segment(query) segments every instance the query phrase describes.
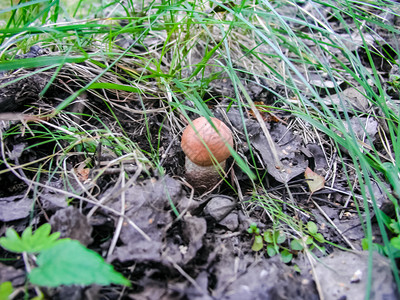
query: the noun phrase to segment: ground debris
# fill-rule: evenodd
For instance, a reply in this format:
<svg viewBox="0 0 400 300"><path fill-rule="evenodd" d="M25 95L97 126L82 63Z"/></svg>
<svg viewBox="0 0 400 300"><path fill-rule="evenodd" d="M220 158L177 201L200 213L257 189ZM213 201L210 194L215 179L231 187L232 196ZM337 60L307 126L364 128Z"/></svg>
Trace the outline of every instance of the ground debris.
<svg viewBox="0 0 400 300"><path fill-rule="evenodd" d="M336 251L329 256L321 258L321 262L316 265L316 276L320 282L323 293L324 299L330 300L337 299L366 299L366 286L368 282L367 278L368 274L368 259L369 253L366 251L356 253L340 251ZM373 267L371 293L369 299L399 299L397 288L393 279L388 259L375 252L373 254Z"/></svg>
<svg viewBox="0 0 400 300"><path fill-rule="evenodd" d="M19 286L24 284L25 280L25 272L21 269L17 269L12 266L7 266L1 263L0 264L0 283L2 283L8 281L12 282L13 287L14 286Z"/></svg>
<svg viewBox="0 0 400 300"><path fill-rule="evenodd" d="M204 211L206 215L210 215L214 220L218 222L225 218L235 207L236 205L233 200L227 197L226 197L216 196L218 197L213 197L207 204L204 209Z"/></svg>
<svg viewBox="0 0 400 300"><path fill-rule="evenodd" d="M92 226L88 222L87 218L76 208L72 206L58 210L51 218L50 223L53 231L61 232L60 238L69 238L79 240L83 245L87 246L91 244L93 240L91 236L92 230Z"/></svg>
<svg viewBox="0 0 400 300"><path fill-rule="evenodd" d="M300 138L292 133L285 125L279 123L270 130L272 136L275 140L275 145L282 167L275 166L277 165L271 154L271 150L268 144L266 137L261 133L251 137L251 142L254 147L260 154L264 163L268 169L268 173L278 181L284 183L288 182L293 178L301 174L306 170L308 163L305 159L304 155L300 152L301 146L301 142Z"/></svg>
<svg viewBox="0 0 400 300"><path fill-rule="evenodd" d="M0 221L7 222L25 218L25 217L29 216L33 206L33 199L30 198L25 195L20 195L0 198Z"/></svg>
<svg viewBox="0 0 400 300"><path fill-rule="evenodd" d="M147 1L132 1L133 17L125 18L111 5L107 7L107 18L97 15L103 25L110 22L110 33L83 43L80 49L91 55L84 63L63 62L57 70L49 65L42 69L28 67L0 73L0 131L4 148L0 173L0 207L1 235L10 227L21 233L28 226L35 227L50 220L53 231L61 232L61 237L73 238L101 254L131 281L133 287L62 287L46 290L48 299L240 299L320 299L313 279L318 279L328 299L364 297L366 254L340 253L324 258L337 245L361 250L366 210L370 209L374 242L381 243L381 235L369 205L372 201L391 218L395 218L391 193L396 184L389 185L378 167L391 162L397 182L398 176L393 139L400 109L399 93L398 40L395 29L400 24L399 7L359 4L346 11L345 1L334 3L341 7L313 1L263 1L245 9L232 1L216 4L174 6L173 18L158 19L157 14L165 8ZM210 195L197 196L183 185L184 155L179 142L183 127L200 114L214 116L225 122L234 132L236 157L228 158L227 179ZM47 54L46 49L57 49L53 56L65 56L63 45L35 46L23 54L34 40L10 33L4 44L3 58L35 60L35 56ZM5 264L0 264L0 281L11 280L15 288L31 292L21 258L1 249ZM386 261L374 253L372 296L376 298L395 297L391 273ZM252 244L258 235L247 230L254 222L261 233L273 230L286 236L280 247L293 254L293 260L284 265L280 251L273 257L264 239L260 251L252 252ZM376 172L370 189L363 191L362 178L354 167L358 157L342 145L358 147L371 160L377 153ZM310 260L297 273L293 265L307 252L290 247L302 238L312 239L309 250L326 264L317 264L317 273L311 278ZM321 184L310 191L303 174L307 167L317 174L312 176ZM324 239L311 238L307 223L313 221ZM253 7L252 28L243 22ZM181 23L195 15L196 22ZM105 35L110 37L110 43L103 43ZM214 18L201 19L204 13ZM121 26L113 36L114 26ZM331 264L336 273L325 267Z"/></svg>
<svg viewBox="0 0 400 300"><path fill-rule="evenodd" d="M150 261L159 263L162 259L162 247L167 231L172 224L173 220L171 213L171 202L175 205L180 201L187 200L182 192L182 188L179 182L167 176L159 180L147 180L140 185L136 185L126 190L125 195L126 200L125 207L125 215L149 236L151 240L146 240L141 233L140 233L127 222L123 223L120 237L122 245L116 248L112 258L114 260L116 259L121 262L136 261L146 262ZM121 202L118 197L109 205L120 212L121 206Z"/></svg>

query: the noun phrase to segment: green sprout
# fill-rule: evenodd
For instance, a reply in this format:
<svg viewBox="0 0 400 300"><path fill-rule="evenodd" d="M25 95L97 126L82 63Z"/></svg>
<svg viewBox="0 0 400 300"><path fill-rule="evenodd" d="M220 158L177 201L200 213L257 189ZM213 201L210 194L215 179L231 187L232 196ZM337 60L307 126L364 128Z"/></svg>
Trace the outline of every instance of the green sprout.
<svg viewBox="0 0 400 300"><path fill-rule="evenodd" d="M289 263L298 252L305 250L305 245L309 245L307 247L310 251L317 247L321 252L325 253L325 248L318 245L318 243L323 243L325 240L321 233L318 233L318 226L313 222L311 221L307 223L306 227L308 235L304 235L304 239L299 238L299 239L292 238L287 234L281 230L269 229L261 233L256 223L252 223L246 231L254 236L252 247L252 250L256 252L262 250L264 246L269 257L272 257L279 254L282 262Z"/></svg>

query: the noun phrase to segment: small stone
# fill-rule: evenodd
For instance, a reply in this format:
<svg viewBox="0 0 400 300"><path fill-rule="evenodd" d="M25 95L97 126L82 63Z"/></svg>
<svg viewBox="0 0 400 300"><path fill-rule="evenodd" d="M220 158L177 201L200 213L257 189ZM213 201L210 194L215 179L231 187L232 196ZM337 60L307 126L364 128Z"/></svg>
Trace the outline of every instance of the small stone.
<svg viewBox="0 0 400 300"><path fill-rule="evenodd" d="M219 224L225 227L229 230L231 231L235 231L238 227L239 225L238 216L237 212L234 211L229 214L223 219L219 222Z"/></svg>
<svg viewBox="0 0 400 300"><path fill-rule="evenodd" d="M236 205L233 200L230 199L225 197L214 197L209 201L204 209L205 214L209 215L214 218L217 222L221 221L224 218L234 209Z"/></svg>

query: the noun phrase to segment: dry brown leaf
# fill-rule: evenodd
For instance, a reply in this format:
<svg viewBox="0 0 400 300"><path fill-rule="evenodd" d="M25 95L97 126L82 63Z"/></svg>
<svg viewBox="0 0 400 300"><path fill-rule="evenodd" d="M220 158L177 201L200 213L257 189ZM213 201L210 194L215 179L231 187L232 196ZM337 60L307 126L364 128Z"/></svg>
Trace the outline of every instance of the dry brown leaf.
<svg viewBox="0 0 400 300"><path fill-rule="evenodd" d="M307 167L304 174L307 181L307 183L311 192L312 193L313 193L324 188L325 181L324 177L321 176L314 172L308 167Z"/></svg>
<svg viewBox="0 0 400 300"><path fill-rule="evenodd" d="M87 181L89 177L90 171L90 169L88 168L80 168L78 167L75 171L80 181L83 182Z"/></svg>

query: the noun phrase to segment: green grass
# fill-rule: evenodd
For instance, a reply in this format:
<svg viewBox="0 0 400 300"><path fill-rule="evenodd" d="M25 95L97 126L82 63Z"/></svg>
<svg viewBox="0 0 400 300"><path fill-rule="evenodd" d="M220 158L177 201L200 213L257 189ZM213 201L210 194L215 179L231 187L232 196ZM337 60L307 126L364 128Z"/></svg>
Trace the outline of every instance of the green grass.
<svg viewBox="0 0 400 300"><path fill-rule="evenodd" d="M240 79L248 75L276 96L277 101L267 109L289 112L304 123L294 120L293 126L300 131L305 131L302 123L311 125L310 136L322 146L331 145L339 158L346 157L350 160L334 162L347 178L348 190L354 192L352 199L364 224L365 248L379 250L389 257L396 281L400 287L400 280L396 261L398 249L393 248L388 231L398 237L400 220L398 200L400 193L400 171L399 102L387 95L388 82L380 70L380 63L398 67L400 29L384 19L391 15L400 17L398 3L391 1L315 1L307 8L299 6L293 1L241 1L236 3L215 1L128 1L124 4L80 1L72 2L45 1L22 2L12 9L0 6L0 18L5 24L0 30L0 71L36 67L46 71L52 66L60 72L65 69L85 76L86 81L75 79L80 85L49 114L58 121L70 104L86 93L99 98L106 106L105 114L115 122L115 128L107 128L107 141L121 145L130 138L112 101L105 96L105 90L142 102L143 128L148 140L148 151L140 149L162 173L168 173L160 163L162 126L168 128L178 138L185 124L181 120L188 119L194 114L209 116L213 113L207 104L218 102L218 98L204 101L214 79L229 78L233 85L233 95L228 106L218 107L223 116L231 109L239 109L244 126L246 117L244 111L257 107ZM251 201L262 207L274 223L280 222L282 229L295 238L302 235L302 226L297 220L282 213L279 194L269 192L265 185L264 173L253 167L259 164L245 125L242 141L249 147L250 157L246 158L241 151L233 152L236 163L251 179L252 187L250 191L235 190L240 200L244 193L261 194ZM365 131L362 137L357 136L350 122L353 117L359 118L368 117L379 121L379 141ZM340 94L344 85L356 88L366 100L366 108L361 110L348 104L343 96L333 103L334 95ZM380 213L373 191L373 183L378 184L393 204L394 216L388 219ZM51 56L14 60L15 55L23 54L36 44L51 51ZM372 215L376 216L383 241L381 245L374 245L371 220ZM51 133L53 129L48 128L43 142L56 142L67 137L61 132ZM159 115L162 124L156 134L149 129L155 114ZM77 133L83 140L92 138L92 131L77 129ZM117 42L122 36L133 40L127 48L121 48ZM310 77L329 83L330 87L318 87L310 83ZM292 198L289 206L292 212L299 210ZM55 151L70 152L69 148L61 144ZM369 281L373 272L371 254L369 262ZM290 198L290 183L286 182L285 188ZM89 76L83 75L86 68L92 67ZM32 132L37 137L44 137L38 132ZM333 19L338 28L331 28ZM137 148L134 140L130 146ZM101 119L97 111L96 118Z"/></svg>

